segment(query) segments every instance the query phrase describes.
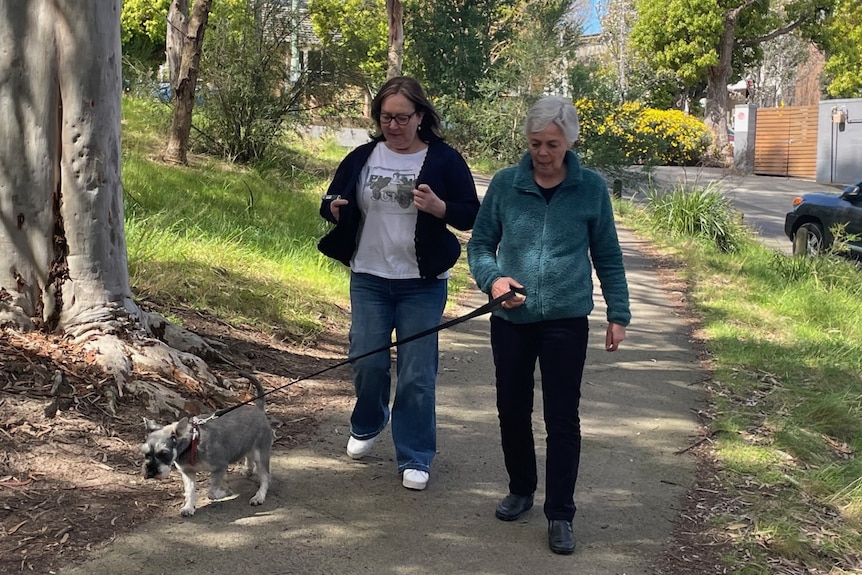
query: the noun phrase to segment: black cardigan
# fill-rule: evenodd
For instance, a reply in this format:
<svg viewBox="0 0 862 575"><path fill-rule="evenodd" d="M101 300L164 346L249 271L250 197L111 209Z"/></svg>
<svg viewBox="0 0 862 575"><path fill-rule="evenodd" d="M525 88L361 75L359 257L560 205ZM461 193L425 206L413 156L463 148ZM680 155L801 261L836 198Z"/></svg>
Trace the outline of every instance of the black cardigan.
<svg viewBox="0 0 862 575"><path fill-rule="evenodd" d="M466 163L458 152L443 141L435 140L429 146L423 166L415 184L426 183L446 205L446 212L442 220L426 212L418 211L415 234L415 247L420 276L426 279L433 279L451 268L460 256L461 246L454 234L448 229L447 224L459 230L471 230L479 208L479 202L472 176ZM320 216L337 225L319 241L318 248L324 254L348 266L358 244L357 236L362 216L356 196L356 188L361 171L375 146L383 142L376 140L360 146L349 153L340 164L328 189L327 195L338 195L350 203L341 207L337 223L332 215L330 207L331 200L324 199L320 207Z"/></svg>

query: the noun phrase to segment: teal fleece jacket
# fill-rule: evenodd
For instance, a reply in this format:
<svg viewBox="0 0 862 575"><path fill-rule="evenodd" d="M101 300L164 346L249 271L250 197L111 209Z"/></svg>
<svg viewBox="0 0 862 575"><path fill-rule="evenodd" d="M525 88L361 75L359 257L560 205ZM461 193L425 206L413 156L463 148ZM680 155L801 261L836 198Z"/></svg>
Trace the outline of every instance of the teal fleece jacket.
<svg viewBox="0 0 862 575"><path fill-rule="evenodd" d="M492 284L501 277L510 276L525 286L526 304L513 309L497 309L493 314L514 323L523 323L588 316L594 308L592 270L594 266L607 307L607 320L627 327L631 319L628 288L610 200L605 180L593 170L581 168L577 156L569 150L565 158L568 173L548 204L534 181L531 156L525 153L519 164L502 169L493 177L479 211L467 248L468 261L472 275L483 292L490 293Z"/></svg>

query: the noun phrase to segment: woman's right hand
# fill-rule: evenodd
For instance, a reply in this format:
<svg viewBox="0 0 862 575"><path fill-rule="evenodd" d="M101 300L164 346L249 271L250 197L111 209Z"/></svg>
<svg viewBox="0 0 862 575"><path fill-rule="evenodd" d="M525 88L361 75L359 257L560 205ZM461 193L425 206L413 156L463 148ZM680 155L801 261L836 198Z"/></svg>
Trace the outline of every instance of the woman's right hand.
<svg viewBox="0 0 862 575"><path fill-rule="evenodd" d="M518 281L510 277L500 277L492 284L491 293L492 300L509 293L514 288L522 289L524 287ZM508 309L520 307L525 301L525 295L516 293L514 296L502 302L501 307Z"/></svg>
<svg viewBox="0 0 862 575"><path fill-rule="evenodd" d="M331 201L330 206L330 210L335 220L339 222L340 216L340 208L345 205L349 204L348 200L342 198L338 198Z"/></svg>

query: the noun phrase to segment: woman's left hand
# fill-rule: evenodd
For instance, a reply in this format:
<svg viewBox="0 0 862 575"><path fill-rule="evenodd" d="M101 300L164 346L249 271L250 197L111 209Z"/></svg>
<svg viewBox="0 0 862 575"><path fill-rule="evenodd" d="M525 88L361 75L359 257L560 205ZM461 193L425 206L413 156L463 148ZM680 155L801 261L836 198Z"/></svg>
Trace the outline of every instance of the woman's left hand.
<svg viewBox="0 0 862 575"><path fill-rule="evenodd" d="M607 351L612 352L617 350L620 343L626 338L626 327L616 323L609 322L606 333L605 347Z"/></svg>
<svg viewBox="0 0 862 575"><path fill-rule="evenodd" d="M413 190L413 199L417 209L421 211L426 212L440 219L444 218L446 210L446 203L436 195L427 184L420 184L417 188Z"/></svg>

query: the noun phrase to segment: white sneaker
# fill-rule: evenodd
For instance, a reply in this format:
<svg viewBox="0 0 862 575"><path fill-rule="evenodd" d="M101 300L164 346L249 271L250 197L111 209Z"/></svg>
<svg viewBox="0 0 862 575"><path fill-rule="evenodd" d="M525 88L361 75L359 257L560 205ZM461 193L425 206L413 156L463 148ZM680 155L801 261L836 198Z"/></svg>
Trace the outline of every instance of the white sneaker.
<svg viewBox="0 0 862 575"><path fill-rule="evenodd" d="M364 440L357 439L351 436L349 439L347 446L347 454L353 459L358 460L368 454L373 446L375 439L374 437Z"/></svg>
<svg viewBox="0 0 862 575"><path fill-rule="evenodd" d="M429 478L429 473L425 471L414 469L406 469L403 473L403 487L414 490L425 490Z"/></svg>

